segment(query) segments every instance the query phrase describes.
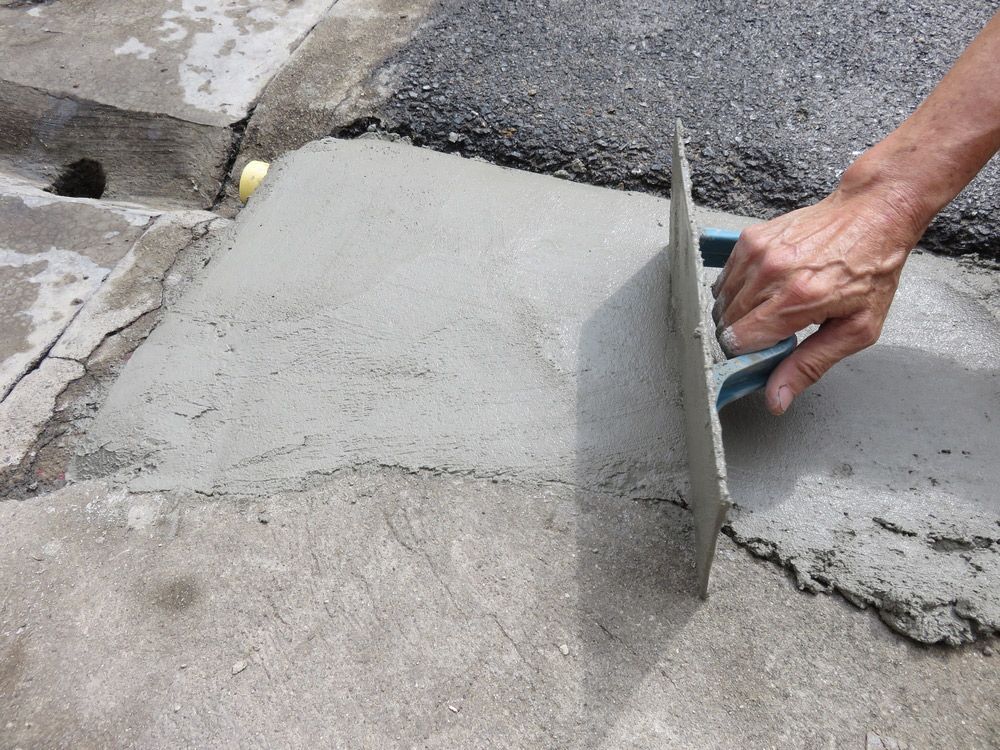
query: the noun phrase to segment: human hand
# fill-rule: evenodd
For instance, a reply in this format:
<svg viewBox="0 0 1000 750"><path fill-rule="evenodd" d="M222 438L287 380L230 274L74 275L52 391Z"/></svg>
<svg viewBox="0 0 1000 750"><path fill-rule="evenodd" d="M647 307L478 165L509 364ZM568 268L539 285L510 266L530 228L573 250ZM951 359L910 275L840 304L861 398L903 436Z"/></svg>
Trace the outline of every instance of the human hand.
<svg viewBox="0 0 1000 750"><path fill-rule="evenodd" d="M879 337L907 256L921 235L925 222L906 209L907 201L843 185L819 203L745 229L712 290L716 300L713 312L718 337L726 355L733 356L766 348L812 324L820 325L771 373L765 390L768 409L775 414L785 413L793 399L845 357L874 344Z"/></svg>

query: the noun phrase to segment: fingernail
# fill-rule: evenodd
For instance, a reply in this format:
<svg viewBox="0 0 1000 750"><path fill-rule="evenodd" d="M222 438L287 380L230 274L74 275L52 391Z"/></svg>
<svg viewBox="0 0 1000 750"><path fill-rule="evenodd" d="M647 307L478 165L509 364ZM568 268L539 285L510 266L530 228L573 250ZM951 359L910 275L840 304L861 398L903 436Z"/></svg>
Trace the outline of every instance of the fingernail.
<svg viewBox="0 0 1000 750"><path fill-rule="evenodd" d="M779 414L785 413L791 404L793 399L793 395L789 386L783 384L778 391L778 404Z"/></svg>
<svg viewBox="0 0 1000 750"><path fill-rule="evenodd" d="M717 333L717 337L724 352L728 357L736 356L738 348L738 342L734 333L731 327L726 327Z"/></svg>

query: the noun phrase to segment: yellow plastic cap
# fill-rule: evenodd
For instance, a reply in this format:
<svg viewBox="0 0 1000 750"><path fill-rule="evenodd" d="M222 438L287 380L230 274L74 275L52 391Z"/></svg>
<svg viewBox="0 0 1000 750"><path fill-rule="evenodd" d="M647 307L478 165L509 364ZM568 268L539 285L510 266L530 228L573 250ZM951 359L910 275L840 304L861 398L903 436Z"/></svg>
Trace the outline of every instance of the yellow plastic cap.
<svg viewBox="0 0 1000 750"><path fill-rule="evenodd" d="M267 175L269 168L269 162L253 160L246 164L241 173L239 188L239 196L241 201L245 204L256 190Z"/></svg>

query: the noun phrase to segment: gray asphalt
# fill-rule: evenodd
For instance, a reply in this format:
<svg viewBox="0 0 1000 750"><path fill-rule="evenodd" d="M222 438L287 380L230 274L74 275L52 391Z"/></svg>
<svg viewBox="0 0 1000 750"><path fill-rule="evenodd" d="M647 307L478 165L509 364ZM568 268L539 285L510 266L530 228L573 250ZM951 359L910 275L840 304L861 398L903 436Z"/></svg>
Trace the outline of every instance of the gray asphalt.
<svg viewBox="0 0 1000 750"><path fill-rule="evenodd" d="M926 95L991 15L991 3L939 0L825 3L814 0L743 4L709 0L676 2L637 0L596 3L461 0L444 4L411 45L386 64L403 82L382 113L383 125L411 135L416 143L536 171L554 173L562 170L576 180L668 194L672 121L679 115L688 127L697 201L716 208L768 218L826 195L853 158L894 128ZM934 223L923 244L937 251L1000 257L1000 164L996 159Z"/></svg>

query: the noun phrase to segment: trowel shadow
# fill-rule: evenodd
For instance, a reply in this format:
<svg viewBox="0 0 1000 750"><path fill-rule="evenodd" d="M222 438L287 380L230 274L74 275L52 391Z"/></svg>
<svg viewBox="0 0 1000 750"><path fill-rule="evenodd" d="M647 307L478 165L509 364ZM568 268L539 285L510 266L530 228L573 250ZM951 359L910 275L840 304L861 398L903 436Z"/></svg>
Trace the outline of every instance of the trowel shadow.
<svg viewBox="0 0 1000 750"><path fill-rule="evenodd" d="M734 502L742 508L763 509L798 501L796 488L805 477L810 487L828 487L831 497L851 497L854 510L864 511L864 500L890 494L905 497L907 493L940 492L994 514L1000 509L996 488L1000 483L1000 464L997 460L995 416L1000 409L1000 383L996 369L971 370L951 359L913 348L877 345L835 366L820 382L799 397L785 416L775 418L766 411L760 393L726 407L721 413L730 489Z"/></svg>
<svg viewBox="0 0 1000 750"><path fill-rule="evenodd" d="M579 345L579 375L576 410L577 556L579 649L583 672L580 746L599 747L619 720L624 720L633 696L670 648L671 637L682 629L700 602L696 594L693 569L693 535L686 510L668 501L680 498L685 460L677 379L674 368L669 291L669 272L666 253L660 253L599 306L583 327Z"/></svg>

